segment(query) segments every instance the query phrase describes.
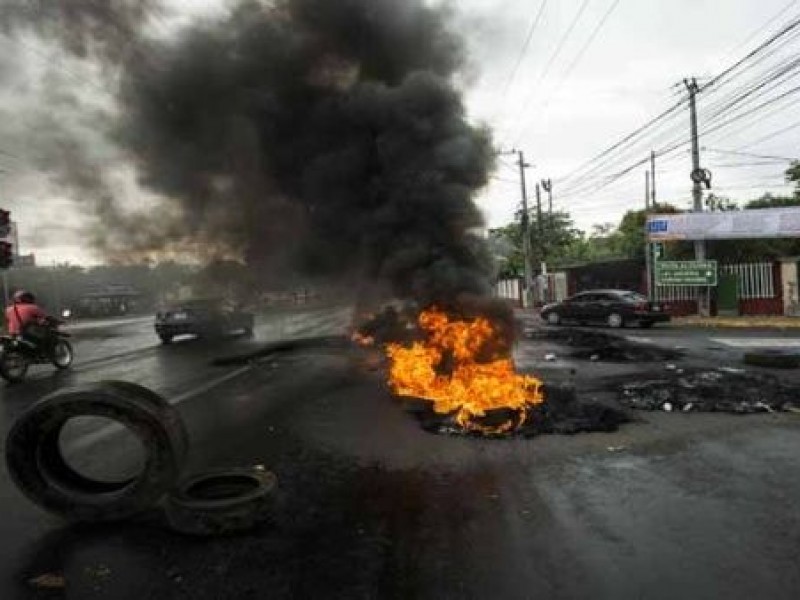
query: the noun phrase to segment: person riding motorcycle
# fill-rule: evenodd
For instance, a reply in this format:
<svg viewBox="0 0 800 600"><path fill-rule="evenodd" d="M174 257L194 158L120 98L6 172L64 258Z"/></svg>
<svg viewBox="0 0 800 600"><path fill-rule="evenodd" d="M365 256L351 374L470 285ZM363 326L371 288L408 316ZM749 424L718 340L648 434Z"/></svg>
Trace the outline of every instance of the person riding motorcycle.
<svg viewBox="0 0 800 600"><path fill-rule="evenodd" d="M20 290L14 293L12 305L6 308L5 312L8 334L14 336L19 336L23 339L37 345L45 343L49 337L47 328L48 322L56 321L37 305L35 295L28 291Z"/></svg>

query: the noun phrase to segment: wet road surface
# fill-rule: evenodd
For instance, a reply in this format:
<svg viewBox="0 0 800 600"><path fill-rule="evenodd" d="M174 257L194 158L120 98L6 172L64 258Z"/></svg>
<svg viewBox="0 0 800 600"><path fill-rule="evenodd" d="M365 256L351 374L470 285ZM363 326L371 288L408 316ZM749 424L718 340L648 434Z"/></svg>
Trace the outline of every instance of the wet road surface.
<svg viewBox="0 0 800 600"><path fill-rule="evenodd" d="M3 430L30 401L60 384L119 377L142 383L176 399L191 436L189 472L213 467L263 464L278 474L280 486L274 524L247 535L198 542L169 532L157 510L132 523L91 528L68 526L28 503L4 477L1 482L2 598L55 597L34 589L26 581L44 573L64 574L67 598L754 598L798 598L800 589L800 417L795 414L753 415L636 413L637 421L613 433L497 441L426 434L387 392L381 376L360 351L309 350L279 357L254 368L205 366L221 349L193 343L157 347L145 323L117 325L100 338L78 338L78 355L87 361L64 379L45 369L24 387L3 389ZM546 362L542 346L523 339L516 355L521 368L575 381L582 397L608 397L602 379L663 366ZM258 337L325 334L340 332L349 318L340 311L319 311L263 323ZM98 463L112 461L120 447L107 435L89 444ZM119 336L141 341L141 349L122 360L102 356L127 345ZM250 342L232 340L225 349L237 353ZM702 357L690 356L679 364L700 364ZM106 344L93 353L83 344Z"/></svg>

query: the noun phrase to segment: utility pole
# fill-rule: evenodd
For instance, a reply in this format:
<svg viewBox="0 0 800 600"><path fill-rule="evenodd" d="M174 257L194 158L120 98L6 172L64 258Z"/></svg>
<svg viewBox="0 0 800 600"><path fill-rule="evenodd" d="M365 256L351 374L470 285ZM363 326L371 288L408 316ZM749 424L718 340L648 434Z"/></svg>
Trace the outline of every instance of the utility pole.
<svg viewBox="0 0 800 600"><path fill-rule="evenodd" d="M653 300L653 280L652 247L648 237L648 234L645 230L645 248L646 276L647 280L646 283L648 299ZM651 191L650 182L651 176L651 172L645 171L645 215L650 212Z"/></svg>
<svg viewBox="0 0 800 600"><path fill-rule="evenodd" d="M535 189L536 195L538 234L539 238L538 257L540 265L540 275L539 282L546 282L547 269L546 262L549 251L549 246L546 242L544 232L544 225L541 195L541 186L538 182ZM539 287L539 299L542 300L546 297L547 290Z"/></svg>
<svg viewBox="0 0 800 600"><path fill-rule="evenodd" d="M552 179L544 179L540 182L542 187L548 195L548 226L552 235L554 227L553 218L553 200Z"/></svg>
<svg viewBox="0 0 800 600"><path fill-rule="evenodd" d="M535 189L537 212L537 226L540 243L540 258L544 258L545 254L544 241L544 227L542 207L541 196L541 189L540 184L537 183Z"/></svg>
<svg viewBox="0 0 800 600"><path fill-rule="evenodd" d="M697 115L696 98L699 88L695 78L683 80L689 94L690 119L692 150L692 170L691 177L693 184L692 191L694 212L703 212L702 191L702 184L705 180L708 185L708 179L700 164L700 156ZM698 311L701 316L709 316L710 310L708 288L699 288L698 299ZM695 252L695 260L701 261L706 259L706 245L704 240L695 240L694 246Z"/></svg>
<svg viewBox="0 0 800 600"><path fill-rule="evenodd" d="M533 276L530 229L530 217L528 203L525 169L529 168L531 165L525 162L524 156L524 152L520 150L512 150L511 153L517 154L520 176L522 203L522 217L521 219L523 242L524 283L523 288L523 307L527 308L531 306L532 302L531 288Z"/></svg>
<svg viewBox="0 0 800 600"><path fill-rule="evenodd" d="M656 181L655 160L656 156L655 151L651 151L650 162L650 171L651 189L650 204L655 211L657 202L656 189Z"/></svg>

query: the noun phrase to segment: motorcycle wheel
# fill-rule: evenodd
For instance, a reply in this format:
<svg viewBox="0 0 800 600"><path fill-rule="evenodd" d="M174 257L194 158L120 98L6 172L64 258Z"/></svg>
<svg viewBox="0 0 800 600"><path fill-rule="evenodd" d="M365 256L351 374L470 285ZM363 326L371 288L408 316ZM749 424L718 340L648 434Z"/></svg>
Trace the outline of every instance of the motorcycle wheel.
<svg viewBox="0 0 800 600"><path fill-rule="evenodd" d="M29 362L27 358L23 353L16 350L6 350L0 361L0 376L10 383L16 383L22 381L25 377L29 366Z"/></svg>
<svg viewBox="0 0 800 600"><path fill-rule="evenodd" d="M53 348L52 361L55 367L62 370L70 367L74 358L74 353L71 344L67 341L62 339L57 342Z"/></svg>

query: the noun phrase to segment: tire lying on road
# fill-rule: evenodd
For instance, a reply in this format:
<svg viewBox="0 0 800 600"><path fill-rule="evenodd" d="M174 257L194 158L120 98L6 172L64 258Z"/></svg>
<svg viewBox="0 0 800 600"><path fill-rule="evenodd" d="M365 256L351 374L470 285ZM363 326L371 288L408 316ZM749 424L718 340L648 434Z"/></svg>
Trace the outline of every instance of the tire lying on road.
<svg viewBox="0 0 800 600"><path fill-rule="evenodd" d="M195 476L183 482L166 499L166 515L170 526L176 531L187 535L207 536L241 532L269 520L277 481L276 475L268 471L256 469L229 469L214 471Z"/></svg>
<svg viewBox="0 0 800 600"><path fill-rule="evenodd" d="M123 519L144 511L157 503L178 481L188 446L185 428L175 408L157 394L133 383L107 381L83 387L60 391L45 397L34 405L15 422L6 440L6 461L11 478L28 498L43 508L70 520L85 521L110 521ZM68 464L61 452L59 437L66 423L72 419L87 416L104 417L123 425L140 440L145 453L142 471L125 481L111 482L92 479L78 472Z"/></svg>
<svg viewBox="0 0 800 600"><path fill-rule="evenodd" d="M800 367L800 352L796 351L777 349L766 349L757 351L747 352L744 356L744 362L749 365L756 366L776 368L796 368Z"/></svg>

